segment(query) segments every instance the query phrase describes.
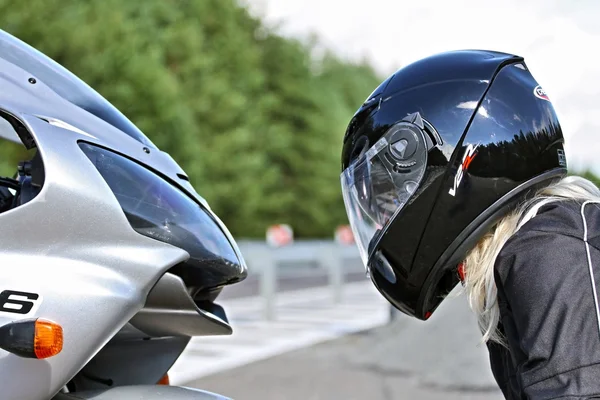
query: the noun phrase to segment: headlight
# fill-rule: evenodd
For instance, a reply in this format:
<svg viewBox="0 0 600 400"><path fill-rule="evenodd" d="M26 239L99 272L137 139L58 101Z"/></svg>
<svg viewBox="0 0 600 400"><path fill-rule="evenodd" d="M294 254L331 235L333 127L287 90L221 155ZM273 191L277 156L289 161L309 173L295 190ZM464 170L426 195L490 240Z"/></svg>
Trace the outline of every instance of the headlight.
<svg viewBox="0 0 600 400"><path fill-rule="evenodd" d="M80 143L80 147L93 164L109 186L122 208L133 229L143 235L178 247L187 251L191 255L185 266L178 267L180 274L188 286L199 288L212 288L236 282L245 278L247 273L245 264L212 214L189 196L168 181L136 162L108 150L85 143Z"/></svg>

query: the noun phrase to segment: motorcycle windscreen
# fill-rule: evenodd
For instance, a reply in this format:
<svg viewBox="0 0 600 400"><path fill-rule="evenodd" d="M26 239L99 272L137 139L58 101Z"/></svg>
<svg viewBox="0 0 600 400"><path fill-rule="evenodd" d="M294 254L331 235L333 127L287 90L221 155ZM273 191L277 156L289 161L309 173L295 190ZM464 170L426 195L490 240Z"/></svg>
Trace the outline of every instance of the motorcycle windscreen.
<svg viewBox="0 0 600 400"><path fill-rule="evenodd" d="M362 261L366 267L379 239L379 233L384 231L386 226L407 203L418 188L423 178L427 164L427 146L423 131L417 126L408 122L400 122L392 127L371 147L350 164L341 174L341 184L346 211L353 231Z"/></svg>
<svg viewBox="0 0 600 400"><path fill-rule="evenodd" d="M198 275L204 287L216 286L243 279L246 273L246 267L241 256L239 256L211 212L204 208L190 197L169 182L138 163L105 149L84 143L80 143L81 148L102 176L116 197L133 229L141 234L178 247L188 252L191 259L187 264L202 270Z"/></svg>
<svg viewBox="0 0 600 400"><path fill-rule="evenodd" d="M71 103L85 110L115 127L148 147L157 147L134 124L103 97L79 78L62 66L44 54L22 41L4 31L0 30L0 58L26 71L49 87L60 96Z"/></svg>

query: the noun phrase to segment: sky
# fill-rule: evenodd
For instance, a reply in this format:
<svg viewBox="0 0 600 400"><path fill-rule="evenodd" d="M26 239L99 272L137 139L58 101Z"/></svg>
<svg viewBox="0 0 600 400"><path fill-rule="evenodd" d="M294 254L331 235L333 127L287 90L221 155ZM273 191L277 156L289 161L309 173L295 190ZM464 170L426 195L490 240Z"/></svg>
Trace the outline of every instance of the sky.
<svg viewBox="0 0 600 400"><path fill-rule="evenodd" d="M595 0L379 0L244 0L255 15L261 16L269 25L276 26L281 34L297 37L305 37L316 32L323 44L345 58L359 60L366 57L382 76L388 75L404 65L439 52L461 49L481 49L501 51L523 56L533 75L549 95L559 117L565 136L567 157L570 169L577 170L588 167L600 174L600 104L600 1Z"/></svg>

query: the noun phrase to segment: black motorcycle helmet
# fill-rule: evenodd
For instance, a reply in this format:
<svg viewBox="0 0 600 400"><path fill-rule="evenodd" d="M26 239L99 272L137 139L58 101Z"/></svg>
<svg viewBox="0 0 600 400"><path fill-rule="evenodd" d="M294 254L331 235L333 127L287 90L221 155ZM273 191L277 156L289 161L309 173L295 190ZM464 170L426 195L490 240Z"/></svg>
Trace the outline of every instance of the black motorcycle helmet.
<svg viewBox="0 0 600 400"><path fill-rule="evenodd" d="M342 187L346 209L363 261L376 288L400 311L423 320L428 319L445 297L459 282L457 268L468 252L493 225L516 205L544 186L566 174L566 164L561 127L549 98L533 77L522 57L490 51L453 51L429 57L400 69L380 84L354 115L345 133L342 154Z"/></svg>

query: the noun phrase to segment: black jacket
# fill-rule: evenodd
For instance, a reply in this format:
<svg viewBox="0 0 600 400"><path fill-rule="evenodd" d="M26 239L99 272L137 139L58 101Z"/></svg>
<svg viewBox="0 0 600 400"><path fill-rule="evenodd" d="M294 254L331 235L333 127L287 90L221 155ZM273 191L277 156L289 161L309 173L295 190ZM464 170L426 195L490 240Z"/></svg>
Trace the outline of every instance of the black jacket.
<svg viewBox="0 0 600 400"><path fill-rule="evenodd" d="M496 344L488 344L492 369L495 378L507 399L558 399L562 400L600 398L600 320L598 300L600 293L600 204L578 202L549 203L540 209L536 217L526 223L504 246L496 261L495 274L501 318L500 327L508 342L508 349Z"/></svg>

